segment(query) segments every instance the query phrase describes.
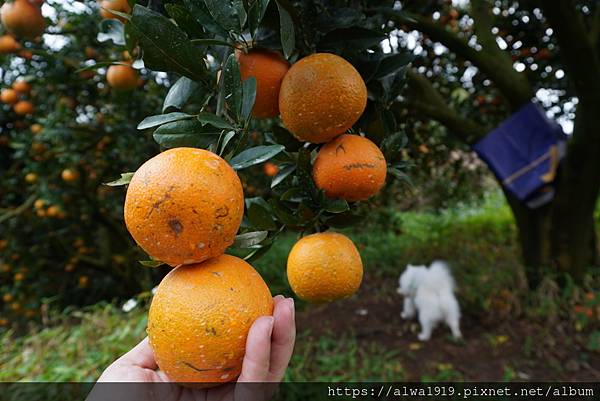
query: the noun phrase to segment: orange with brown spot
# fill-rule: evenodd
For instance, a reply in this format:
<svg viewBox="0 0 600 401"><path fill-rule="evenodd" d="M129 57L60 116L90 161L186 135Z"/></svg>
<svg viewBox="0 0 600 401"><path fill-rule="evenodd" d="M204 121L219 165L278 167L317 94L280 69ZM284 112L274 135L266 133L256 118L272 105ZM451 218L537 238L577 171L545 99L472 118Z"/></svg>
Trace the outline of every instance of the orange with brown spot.
<svg viewBox="0 0 600 401"><path fill-rule="evenodd" d="M241 76L242 80L246 80L250 77L255 77L257 85L256 92L256 99L252 111L252 116L256 118L269 118L276 117L279 113L279 94L282 81L290 66L283 56L278 52L266 50L251 50L248 52L237 51L236 55L239 63Z"/></svg>
<svg viewBox="0 0 600 401"><path fill-rule="evenodd" d="M287 262L287 272L288 280L295 294L302 299L311 302L327 302L348 297L355 293L360 286L363 274L363 267L360 255L353 242L343 234L332 232L326 232L309 235L296 242L289 254Z"/></svg>
<svg viewBox="0 0 600 401"><path fill-rule="evenodd" d="M273 300L267 285L253 267L241 259L230 255L223 255L200 264L180 266L171 271L159 285L150 308L148 320L148 330L149 340L158 366L173 382L196 383L199 388L234 380L239 376L245 351L246 337L253 322L261 316L273 315Z"/></svg>
<svg viewBox="0 0 600 401"><path fill-rule="evenodd" d="M345 135L340 136L323 146L318 153L312 171L313 178L317 187L324 190L325 194L331 198L340 198L350 201L356 201L365 200L378 193L385 183L387 168L385 157L379 148L369 139L356 135Z"/></svg>
<svg viewBox="0 0 600 401"><path fill-rule="evenodd" d="M293 65L284 78L281 87L279 98L279 108L284 125L300 140L315 143L324 143L343 133L353 126L362 114L366 106L367 98L367 88L362 78L356 69L344 59L336 55L327 53L316 53L300 60Z"/></svg>
<svg viewBox="0 0 600 401"><path fill-rule="evenodd" d="M210 258L223 254L225 249L233 243L241 222L244 210L244 199L242 186L239 177L227 162L217 155L206 150L191 148L175 148L166 151L145 162L135 173L128 187L125 203L125 221L129 231L137 243L153 258L172 265L198 263Z"/></svg>

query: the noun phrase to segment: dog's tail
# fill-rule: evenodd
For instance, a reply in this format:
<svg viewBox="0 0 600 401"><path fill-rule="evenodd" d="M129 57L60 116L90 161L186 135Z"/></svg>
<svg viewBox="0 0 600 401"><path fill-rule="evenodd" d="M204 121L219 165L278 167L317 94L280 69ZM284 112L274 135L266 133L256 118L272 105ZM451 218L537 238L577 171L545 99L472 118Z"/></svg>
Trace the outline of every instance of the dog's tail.
<svg viewBox="0 0 600 401"><path fill-rule="evenodd" d="M445 285L450 287L452 291L456 291L456 284L450 272L450 268L446 262L439 260L435 260L431 265L429 269L432 282L433 280L441 284L438 288L440 288Z"/></svg>

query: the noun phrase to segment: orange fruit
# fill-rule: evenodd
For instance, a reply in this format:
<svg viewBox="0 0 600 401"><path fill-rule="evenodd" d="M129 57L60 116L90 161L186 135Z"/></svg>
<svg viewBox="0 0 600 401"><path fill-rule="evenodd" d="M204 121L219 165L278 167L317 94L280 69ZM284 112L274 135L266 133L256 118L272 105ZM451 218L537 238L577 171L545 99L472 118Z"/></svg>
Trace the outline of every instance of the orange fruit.
<svg viewBox="0 0 600 401"><path fill-rule="evenodd" d="M33 57L33 52L29 50L22 50L18 52L19 57L23 58L27 60L31 60Z"/></svg>
<svg viewBox="0 0 600 401"><path fill-rule="evenodd" d="M41 209L45 206L46 202L44 199L37 199L34 203L34 208L37 209Z"/></svg>
<svg viewBox="0 0 600 401"><path fill-rule="evenodd" d="M18 92L13 89L2 89L0 92L0 101L7 104L14 104L18 102L19 98Z"/></svg>
<svg viewBox="0 0 600 401"><path fill-rule="evenodd" d="M14 297L9 293L7 293L3 295L2 299L5 303L9 303L13 301Z"/></svg>
<svg viewBox="0 0 600 401"><path fill-rule="evenodd" d="M117 19L123 22L127 21L122 17L110 12L109 10L113 10L127 14L131 13L131 8L127 0L103 0L100 4L101 9L100 10L101 17L104 19Z"/></svg>
<svg viewBox="0 0 600 401"><path fill-rule="evenodd" d="M279 108L284 125L300 140L315 143L324 143L341 134L353 126L365 109L367 100L367 88L361 76L351 64L339 56L327 53L316 53L300 60L292 66L284 78L281 87L279 98Z"/></svg>
<svg viewBox="0 0 600 401"><path fill-rule="evenodd" d="M15 0L11 2L5 2L0 9L0 18L3 26L8 32L18 37L23 37L29 39L34 39L44 32L46 23L44 18L41 13L41 9L32 4L27 0Z"/></svg>
<svg viewBox="0 0 600 401"><path fill-rule="evenodd" d="M34 112L34 108L32 103L28 101L24 101L22 100L15 104L13 107L14 112L19 115L28 115L33 113Z"/></svg>
<svg viewBox="0 0 600 401"><path fill-rule="evenodd" d="M112 87L116 89L125 90L130 90L136 88L138 84L138 74L135 69L130 66L126 65L111 65L107 70L106 77L108 84Z"/></svg>
<svg viewBox="0 0 600 401"><path fill-rule="evenodd" d="M172 381L188 383L201 383L197 387L210 386L234 380L239 376L245 351L246 337L251 326L258 317L272 315L273 300L269 289L257 271L242 259L229 255L222 255L199 264L179 266L170 272L159 285L153 298L148 317L148 330L149 340L158 366Z"/></svg>
<svg viewBox="0 0 600 401"><path fill-rule="evenodd" d="M17 52L21 47L19 43L17 42L13 36L9 35L4 35L0 36L0 54L8 54Z"/></svg>
<svg viewBox="0 0 600 401"><path fill-rule="evenodd" d="M43 126L40 124L36 123L31 125L30 130L32 133L32 134L36 135L40 133L43 129Z"/></svg>
<svg viewBox="0 0 600 401"><path fill-rule="evenodd" d="M12 89L16 90L16 91L24 94L28 94L31 90L31 84L24 80L20 79L15 81L12 85Z"/></svg>
<svg viewBox="0 0 600 401"><path fill-rule="evenodd" d="M358 289L362 280L363 267L360 255L353 242L345 235L333 232L326 232L306 236L296 242L289 254L287 262L287 272L288 280L295 294L301 299L312 302L327 302L348 297L355 293Z"/></svg>
<svg viewBox="0 0 600 401"><path fill-rule="evenodd" d="M98 51L94 48L90 46L86 46L84 50L85 55L87 59L95 59L98 55Z"/></svg>
<svg viewBox="0 0 600 401"><path fill-rule="evenodd" d="M79 179L79 174L76 170L70 169L64 169L61 173L61 178L66 182L73 182Z"/></svg>
<svg viewBox="0 0 600 401"><path fill-rule="evenodd" d="M365 200L378 193L385 183L387 168L386 160L380 149L368 139L357 135L344 134L323 146L318 153L313 166L312 175L316 186L324 191L329 198L340 198L350 201Z"/></svg>
<svg viewBox="0 0 600 401"><path fill-rule="evenodd" d="M246 80L250 77L255 77L257 86L256 89L256 99L252 111L252 116L256 118L269 118L276 117L279 113L279 94L282 81L290 66L283 56L278 52L260 49L262 50L251 50L246 53L242 51L236 52L242 80Z"/></svg>
<svg viewBox="0 0 600 401"><path fill-rule="evenodd" d="M25 175L25 181L28 183L35 183L37 180L37 175L34 173L29 173Z"/></svg>
<svg viewBox="0 0 600 401"><path fill-rule="evenodd" d="M59 207L55 205L53 205L49 207L48 208L46 212L46 213L48 217L57 217L60 215L61 211Z"/></svg>
<svg viewBox="0 0 600 401"><path fill-rule="evenodd" d="M279 171L279 167L273 163L269 162L268 162L264 164L263 169L264 172L266 176L272 177L276 175Z"/></svg>
<svg viewBox="0 0 600 401"><path fill-rule="evenodd" d="M146 162L135 172L127 191L124 211L127 228L137 243L153 258L172 265L198 263L210 258L221 255L233 242L242 220L244 209L244 199L242 186L239 177L227 162L217 155L206 150L191 148L174 148L159 154Z"/></svg>
<svg viewBox="0 0 600 401"><path fill-rule="evenodd" d="M89 277L87 276L80 276L78 279L78 286L81 288L85 288L88 286L89 282Z"/></svg>

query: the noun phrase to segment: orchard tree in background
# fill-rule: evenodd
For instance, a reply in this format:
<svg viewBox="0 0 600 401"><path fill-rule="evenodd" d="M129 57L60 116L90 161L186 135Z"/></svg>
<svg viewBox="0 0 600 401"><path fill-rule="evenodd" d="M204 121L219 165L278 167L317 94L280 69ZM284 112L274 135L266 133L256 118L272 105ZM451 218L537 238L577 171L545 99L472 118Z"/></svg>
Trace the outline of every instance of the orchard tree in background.
<svg viewBox="0 0 600 401"><path fill-rule="evenodd" d="M384 14L399 30L400 48L407 43L407 33L412 34L421 47L420 56L408 74L410 85L407 98L399 103L397 110L405 115L407 109L417 114L417 118L434 119L446 127L450 139L471 146L512 113L532 100L540 90L546 93L544 104L555 117L565 117L574 123L567 153L556 178L556 197L550 204L538 209L529 209L510 194L506 196L515 218L530 285L535 287L540 281L547 267L553 273L568 273L580 280L588 267L598 264L598 243L595 231L594 214L600 187L600 36L600 8L597 2L564 0L548 1L495 1L474 0L462 2L456 8L448 1L401 1L401 11L372 8L371 12Z"/></svg>

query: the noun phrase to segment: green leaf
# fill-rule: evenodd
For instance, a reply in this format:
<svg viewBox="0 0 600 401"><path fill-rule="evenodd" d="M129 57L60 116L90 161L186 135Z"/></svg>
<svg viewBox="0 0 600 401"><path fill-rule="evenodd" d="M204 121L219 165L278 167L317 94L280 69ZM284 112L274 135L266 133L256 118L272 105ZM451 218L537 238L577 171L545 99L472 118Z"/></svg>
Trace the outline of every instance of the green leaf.
<svg viewBox="0 0 600 401"><path fill-rule="evenodd" d="M217 142L220 135L221 131L209 126L205 127L196 118L172 122L162 125L154 132L153 136L156 142L163 147L167 148L180 147L189 147L206 148L212 144Z"/></svg>
<svg viewBox="0 0 600 401"><path fill-rule="evenodd" d="M226 133L221 142L219 151L219 155L222 155L226 148L228 144L235 136L237 133L233 130Z"/></svg>
<svg viewBox="0 0 600 401"><path fill-rule="evenodd" d="M251 263L257 260L265 254L266 254L273 244L272 242L269 243L255 250L246 256L245 258L243 259L249 263Z"/></svg>
<svg viewBox="0 0 600 401"><path fill-rule="evenodd" d="M303 145L295 136L286 129L277 125L272 127L272 132L268 133L267 136L271 141L272 143L284 145L287 151L294 152L298 151ZM268 137L272 136L272 138Z"/></svg>
<svg viewBox="0 0 600 401"><path fill-rule="evenodd" d="M224 129L228 129L230 130L234 128L233 126L223 119L219 117L214 114L205 112L202 112L197 115L198 122L199 120L203 125L208 124L214 127Z"/></svg>
<svg viewBox="0 0 600 401"><path fill-rule="evenodd" d="M230 163L233 169L238 170L246 168L266 161L284 150L284 146L280 145L271 145L267 146L259 146L247 149L231 159Z"/></svg>
<svg viewBox="0 0 600 401"><path fill-rule="evenodd" d="M184 113L178 112L172 112L172 113L157 115L146 117L143 121L138 124L137 129L140 130L146 129L158 126L163 124L172 122L191 118L195 116Z"/></svg>
<svg viewBox="0 0 600 401"><path fill-rule="evenodd" d="M165 263L160 261L154 260L145 260L143 261L139 261L140 264L146 267L149 267L154 268L159 267L165 264Z"/></svg>
<svg viewBox="0 0 600 401"><path fill-rule="evenodd" d="M248 19L248 23L250 31L251 36L254 37L258 29L266 11L270 0L249 0Z"/></svg>
<svg viewBox="0 0 600 401"><path fill-rule="evenodd" d="M408 141L408 137L406 136L404 132L399 131L388 136L382 141L381 146L382 151L387 162L392 162L401 149L405 147Z"/></svg>
<svg viewBox="0 0 600 401"><path fill-rule="evenodd" d="M245 121L249 118L253 107L255 102L256 96L257 83L255 77L250 77L243 82L242 87L243 96L242 101L241 117Z"/></svg>
<svg viewBox="0 0 600 401"><path fill-rule="evenodd" d="M416 56L411 53L398 53L381 59L378 67L373 77L374 79L378 79L383 77L397 72L403 67L409 64L414 60Z"/></svg>
<svg viewBox="0 0 600 401"><path fill-rule="evenodd" d="M212 46L225 46L230 47L235 49L236 45L232 43L223 40L207 38L202 38L200 39L195 39L191 40L191 42L197 45Z"/></svg>
<svg viewBox="0 0 600 401"><path fill-rule="evenodd" d="M298 221L296 217L291 212L288 208L284 206L279 202L278 202L276 198L271 198L269 203L274 213L277 220L284 224L288 226L295 227L298 225Z"/></svg>
<svg viewBox="0 0 600 401"><path fill-rule="evenodd" d="M348 211L350 208L347 201L343 199L337 199L329 201L326 205L324 209L328 212L333 213L342 213Z"/></svg>
<svg viewBox="0 0 600 401"><path fill-rule="evenodd" d="M358 25L365 20L365 15L361 12L353 8L333 8L330 13L326 13L320 14L317 18L317 27L319 32L326 33L339 28L347 28Z"/></svg>
<svg viewBox="0 0 600 401"><path fill-rule="evenodd" d="M213 18L210 13L203 0L184 0L184 3L187 9L190 10L191 14L198 22L206 30L212 33L220 36L224 38L228 38L228 31L220 26Z"/></svg>
<svg viewBox="0 0 600 401"><path fill-rule="evenodd" d="M234 115L238 117L241 115L243 90L238 62L234 54L231 54L226 61L223 79L223 89L225 92L225 97L227 104Z"/></svg>
<svg viewBox="0 0 600 401"><path fill-rule="evenodd" d="M163 107L162 111L164 112L170 109L180 109L184 106L191 96L199 87L198 83L184 76L177 80L175 84L170 88L168 93L164 100Z"/></svg>
<svg viewBox="0 0 600 401"><path fill-rule="evenodd" d="M298 178L300 186L304 194L309 197L314 201L318 201L318 191L316 187L312 178L312 174L311 153L308 149L302 148L298 153L297 168L297 172L296 174Z"/></svg>
<svg viewBox="0 0 600 401"><path fill-rule="evenodd" d="M121 186L129 184L134 174L133 172L129 172L127 173L121 173L121 177L118 179L104 184L104 185L111 186Z"/></svg>
<svg viewBox="0 0 600 401"><path fill-rule="evenodd" d="M164 6L168 13L175 21L180 28L184 31L191 37L195 38L203 36L203 28L201 24L192 16L187 8L182 5L178 4L170 3L164 4Z"/></svg>
<svg viewBox="0 0 600 401"><path fill-rule="evenodd" d="M252 226L260 230L276 230L277 227L272 217L273 212L272 211L269 204L263 199L259 197L246 199L247 216Z"/></svg>
<svg viewBox="0 0 600 401"><path fill-rule="evenodd" d="M237 248L250 248L255 246L259 244L268 237L268 231L253 231L255 232L250 232L242 234L237 235L232 247Z"/></svg>
<svg viewBox="0 0 600 401"><path fill-rule="evenodd" d="M106 19L101 22L99 26L99 31L97 37L98 42L102 42L111 41L116 45L120 46L125 45L124 29L124 25L121 21L114 19Z"/></svg>
<svg viewBox="0 0 600 401"><path fill-rule="evenodd" d="M206 66L203 59L204 54L190 42L186 34L182 30L161 14L136 4L129 24L132 28L135 34L134 36L143 50L143 59L146 67L156 71L164 71L177 72L194 80L200 81L205 79Z"/></svg>
<svg viewBox="0 0 600 401"><path fill-rule="evenodd" d="M365 220L365 216L361 215L352 214L352 212L337 214L329 218L325 219L326 224L331 227L338 228L346 228L355 225L359 224Z"/></svg>
<svg viewBox="0 0 600 401"><path fill-rule="evenodd" d="M291 16L287 10L283 7L280 1L276 1L279 13L280 19L280 35L282 47L285 57L289 58L295 47L295 34L293 21Z"/></svg>
<svg viewBox="0 0 600 401"><path fill-rule="evenodd" d="M241 29L244 25L246 20L246 12L245 12L242 0L204 0L206 7L213 18L220 26L229 31L241 33Z"/></svg>
<svg viewBox="0 0 600 401"><path fill-rule="evenodd" d="M371 47L377 45L388 37L385 33L360 27L353 27L349 28L344 28L335 30L325 35L318 45L319 50L327 50L339 52L347 50L353 52L357 52Z"/></svg>
<svg viewBox="0 0 600 401"><path fill-rule="evenodd" d="M89 65L76 70L75 72L78 73L84 71L92 70L96 70L100 68L109 66L114 65L124 65L128 66L131 65L124 62L112 61L107 61L105 62L97 62L94 64Z"/></svg>
<svg viewBox="0 0 600 401"><path fill-rule="evenodd" d="M271 184L271 188L275 188L278 185L286 178L296 170L296 166L294 165L287 165L279 170L279 171L273 178Z"/></svg>

